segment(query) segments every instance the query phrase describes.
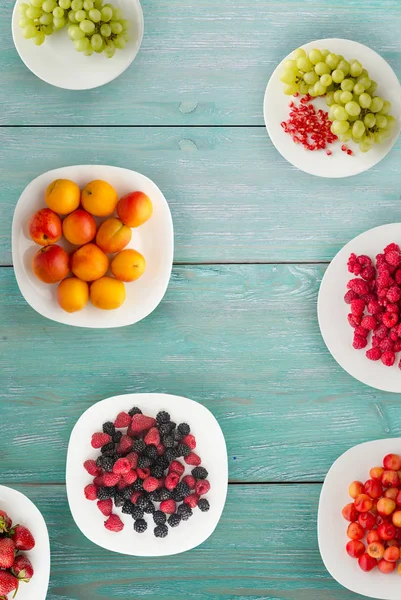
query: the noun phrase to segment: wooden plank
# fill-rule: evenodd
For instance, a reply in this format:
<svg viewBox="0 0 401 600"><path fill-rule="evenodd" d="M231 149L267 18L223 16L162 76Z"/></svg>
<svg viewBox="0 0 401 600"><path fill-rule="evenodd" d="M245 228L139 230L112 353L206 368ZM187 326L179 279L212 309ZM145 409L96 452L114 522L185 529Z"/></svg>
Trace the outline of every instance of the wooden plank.
<svg viewBox="0 0 401 600"><path fill-rule="evenodd" d="M322 563L316 542L316 516L320 486L312 485L270 486L230 486L225 510L216 531L204 544L188 553L178 556L146 559L113 554L94 545L85 538L74 524L68 508L64 486L45 486L37 487L18 485L19 489L33 500L43 512L49 529L52 552L52 567L50 587L47 600L72 600L108 598L185 599L197 600L237 598L243 600L308 600L313 597L322 600L362 600L362 596L356 595L344 589L331 578ZM125 520L130 526L130 519L127 515Z"/></svg>
<svg viewBox="0 0 401 600"><path fill-rule="evenodd" d="M66 447L71 429L82 412L96 401L115 395L132 392L164 392L185 396L201 402L213 412L222 426L228 446L230 480L239 481L321 481L334 460L344 451L356 443L372 439L400 435L401 421L398 396L368 388L355 381L338 367L325 348L318 329L316 314L316 295L324 266L229 265L216 266L175 267L169 289L163 302L153 314L137 325L113 330L83 330L54 323L37 315L20 296L12 269L0 268L0 404L2 408L2 431L11 448L2 458L2 478L9 481L62 482L64 477Z"/></svg>
<svg viewBox="0 0 401 600"><path fill-rule="evenodd" d="M0 8L0 79L2 83L0 94L1 111L0 124L102 125L107 124L164 125L246 125L263 124L262 107L264 89L274 68L291 49L319 37L338 37L340 22L342 37L365 43L381 53L401 75L399 30L401 25L401 14L398 0L357 0L340 0L334 3L330 0L288 0L282 3L272 0L219 0L184 0L164 1L143 0L145 35L140 54L128 70L111 84L95 90L78 93L55 88L39 80L25 67L14 48L10 33L10 24L13 2L2 2Z"/></svg>
<svg viewBox="0 0 401 600"><path fill-rule="evenodd" d="M121 128L55 128L0 129L0 176L3 186L0 201L0 264L11 264L10 236L12 216L17 199L30 180L47 170L65 165L94 163L115 165L137 170L152 178L164 192L172 210L175 229L175 260L179 262L294 262L330 260L343 244L364 230L380 224L400 220L398 174L401 157L401 145L397 146L383 162L362 176L339 180L311 177L293 168L276 153L263 129L241 128L141 128L137 129Z"/></svg>

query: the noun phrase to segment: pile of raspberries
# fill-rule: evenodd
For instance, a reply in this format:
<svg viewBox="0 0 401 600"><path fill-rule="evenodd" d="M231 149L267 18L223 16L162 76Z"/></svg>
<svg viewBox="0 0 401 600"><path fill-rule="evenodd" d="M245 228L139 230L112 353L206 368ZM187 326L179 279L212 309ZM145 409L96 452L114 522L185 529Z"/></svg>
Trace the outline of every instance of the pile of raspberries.
<svg viewBox="0 0 401 600"><path fill-rule="evenodd" d="M93 478L93 482L85 487L84 494L88 500L97 500L97 505L102 514L109 518L103 524L109 531L120 532L125 525L118 515L113 513L113 506L122 508L122 512L131 515L134 520L133 528L138 534L147 531L148 524L144 517L145 513L151 515L155 524L154 535L161 539L168 535L168 526L175 527L192 516L194 507L198 507L203 513L210 509L209 501L203 497L210 489L207 470L201 466L201 458L194 452L196 441L187 423L175 424L166 411L160 411L155 419L143 414L139 408L135 407L128 412L120 412L114 422L103 423L103 431L92 434L91 444L93 448L100 449L101 453L96 460L85 460L84 467ZM178 458L183 458L185 464L193 468L190 474L185 474L186 467Z"/></svg>
<svg viewBox="0 0 401 600"><path fill-rule="evenodd" d="M381 360L384 365L390 367L394 365L397 353L401 351L401 255L400 248L396 243L391 243L384 249L383 253L376 256L376 268L369 257L364 255L358 256L351 254L348 261L348 271L358 277L349 281L347 285L348 290L344 297L344 301L349 304L351 311L348 315L348 322L354 330L353 347L358 350L366 348L368 344L368 336L372 331L371 348L366 351L366 355L369 360L376 361ZM397 365L401 370L401 359Z"/></svg>

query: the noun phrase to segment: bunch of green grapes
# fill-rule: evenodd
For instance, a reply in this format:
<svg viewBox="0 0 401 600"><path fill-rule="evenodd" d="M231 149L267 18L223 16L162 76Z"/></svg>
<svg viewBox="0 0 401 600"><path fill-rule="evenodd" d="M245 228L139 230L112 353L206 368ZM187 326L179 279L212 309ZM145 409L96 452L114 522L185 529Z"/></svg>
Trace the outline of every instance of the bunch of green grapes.
<svg viewBox="0 0 401 600"><path fill-rule="evenodd" d="M19 25L25 38L32 39L35 44L39 46L43 44L47 35L51 35L55 31L62 29L66 23L66 16L65 11L62 7L68 0L35 0L30 0L30 3L23 3L19 5L20 18Z"/></svg>
<svg viewBox="0 0 401 600"><path fill-rule="evenodd" d="M362 152L369 151L374 143L382 143L391 133L395 120L390 114L391 108L391 103L374 94L377 88L377 83L371 80L368 72L358 60L346 61L343 56L332 53L328 50L313 49L307 54L304 49L300 48L293 53L293 58L284 62L284 69L280 78L284 85L284 93L288 95L301 94L308 94L312 97L326 96L326 102L329 107L329 118L332 122L331 131L344 142L352 140L359 144Z"/></svg>
<svg viewBox="0 0 401 600"><path fill-rule="evenodd" d="M129 40L128 30L130 25L129 21L124 18L121 10L110 4L103 5L101 0L63 0L70 3L70 10L68 14L70 25L68 29L68 34L78 52L82 52L84 55L89 56L95 52L99 54L103 52L107 58L112 58L117 49L123 49Z"/></svg>

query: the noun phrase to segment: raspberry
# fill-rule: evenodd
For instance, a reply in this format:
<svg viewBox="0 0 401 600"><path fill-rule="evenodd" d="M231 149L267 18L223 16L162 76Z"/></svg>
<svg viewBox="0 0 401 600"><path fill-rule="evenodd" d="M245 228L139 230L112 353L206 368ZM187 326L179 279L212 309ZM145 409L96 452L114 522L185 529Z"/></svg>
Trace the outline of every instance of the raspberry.
<svg viewBox="0 0 401 600"><path fill-rule="evenodd" d="M383 316L383 325L390 329L396 325L398 321L398 313L394 312L386 312Z"/></svg>
<svg viewBox="0 0 401 600"><path fill-rule="evenodd" d="M131 468L134 469L137 467L138 457L137 453L133 452L132 452L125 456L126 460L129 460Z"/></svg>
<svg viewBox="0 0 401 600"><path fill-rule="evenodd" d="M101 475L94 478L93 483L96 487L100 487L104 485L104 477L105 476Z"/></svg>
<svg viewBox="0 0 401 600"><path fill-rule="evenodd" d="M394 342L394 344L393 351L396 352L396 353L401 351L401 340L398 340Z"/></svg>
<svg viewBox="0 0 401 600"><path fill-rule="evenodd" d="M91 440L91 444L93 448L98 449L100 448L111 441L111 436L108 434L102 432L98 432L93 434Z"/></svg>
<svg viewBox="0 0 401 600"><path fill-rule="evenodd" d="M191 475L187 475L181 480L184 482L188 485L189 489L191 490L195 489L196 481L195 477L194 477Z"/></svg>
<svg viewBox="0 0 401 600"><path fill-rule="evenodd" d="M165 484L166 489L171 490L175 489L179 482L180 476L179 474L175 472L170 472L165 479Z"/></svg>
<svg viewBox="0 0 401 600"><path fill-rule="evenodd" d="M173 472L178 474L180 476L184 474L185 468L183 464L180 462L175 460L171 462L171 463L168 470L169 473Z"/></svg>
<svg viewBox="0 0 401 600"><path fill-rule="evenodd" d="M195 437L191 434L189 434L182 439L182 443L188 446L190 449L191 450L195 449L196 445L196 441ZM352 292L352 290L349 291Z"/></svg>
<svg viewBox="0 0 401 600"><path fill-rule="evenodd" d="M371 342L373 348L380 346L381 338L377 337L378 336L373 335Z"/></svg>
<svg viewBox="0 0 401 600"><path fill-rule="evenodd" d="M384 254L387 254L388 252L395 251L400 251L400 247L395 243L390 243L389 245L384 248Z"/></svg>
<svg viewBox="0 0 401 600"><path fill-rule="evenodd" d="M128 413L124 412L120 412L117 416L116 420L114 422L114 426L117 428L125 428L130 426L132 419L132 418Z"/></svg>
<svg viewBox="0 0 401 600"><path fill-rule="evenodd" d="M144 490L148 492L152 492L158 488L158 481L156 478L149 476L144 480L143 485Z"/></svg>
<svg viewBox="0 0 401 600"><path fill-rule="evenodd" d="M354 315L359 316L363 314L365 307L365 300L361 299L356 299L358 300L353 300L351 303L351 313Z"/></svg>
<svg viewBox="0 0 401 600"><path fill-rule="evenodd" d="M188 505L191 509L195 508L198 504L199 499L199 495L197 494L191 494L184 499L184 503Z"/></svg>
<svg viewBox="0 0 401 600"><path fill-rule="evenodd" d="M369 302L367 308L369 313L373 315L374 315L382 311L382 309L380 305L377 300L373 300Z"/></svg>
<svg viewBox="0 0 401 600"><path fill-rule="evenodd" d="M101 471L94 460L86 460L83 465L86 470L89 474L93 476L97 476Z"/></svg>
<svg viewBox="0 0 401 600"><path fill-rule="evenodd" d="M148 468L137 468L137 473L140 479L144 480L145 479L150 476L150 469Z"/></svg>
<svg viewBox="0 0 401 600"><path fill-rule="evenodd" d="M393 350L394 343L391 339L387 338L386 338L381 341L379 346L382 351L384 352Z"/></svg>
<svg viewBox="0 0 401 600"><path fill-rule="evenodd" d="M352 301L358 299L359 297L358 293L357 295L353 290L348 290L345 295L344 298L344 302L347 304L351 304ZM185 436L188 437L190 436Z"/></svg>
<svg viewBox="0 0 401 600"><path fill-rule="evenodd" d="M400 285L401 285L401 269L399 269L395 272L395 276L394 278L396 283Z"/></svg>
<svg viewBox="0 0 401 600"><path fill-rule="evenodd" d="M379 286L377 290L377 295L379 299L385 299L388 291L388 287L383 287L379 288ZM381 305L383 305L382 303Z"/></svg>
<svg viewBox="0 0 401 600"><path fill-rule="evenodd" d="M117 446L117 450L118 454L124 454L128 452L132 449L133 445L133 441L131 437L127 435L123 435L121 438L119 445Z"/></svg>
<svg viewBox="0 0 401 600"><path fill-rule="evenodd" d="M365 338L368 336L369 332L368 330L361 326L355 327L354 334Z"/></svg>
<svg viewBox="0 0 401 600"><path fill-rule="evenodd" d="M93 500L92 501L97 499L97 487L93 484L89 484L84 488L84 492L86 499L91 500Z"/></svg>
<svg viewBox="0 0 401 600"><path fill-rule="evenodd" d="M357 350L365 348L367 345L367 339L361 336L355 335L354 336L353 341L353 345L354 349L358 349Z"/></svg>
<svg viewBox="0 0 401 600"><path fill-rule="evenodd" d="M372 266L367 266L362 270L361 275L361 277L366 281L370 281L374 280L376 275L376 271L374 267Z"/></svg>
<svg viewBox="0 0 401 600"><path fill-rule="evenodd" d="M120 479L117 485L118 489L119 490L123 490L129 486L129 485L123 478L121 479Z"/></svg>
<svg viewBox="0 0 401 600"><path fill-rule="evenodd" d="M390 367L394 364L395 360L395 353L392 351L387 351L382 354L381 359L383 364Z"/></svg>
<svg viewBox="0 0 401 600"><path fill-rule="evenodd" d="M201 464L201 460L199 456L193 452L191 452L184 460L186 464L195 466L199 466Z"/></svg>
<svg viewBox="0 0 401 600"><path fill-rule="evenodd" d="M165 480L165 479L166 478L162 477L157 480L159 481L158 490L159 490L163 488L164 488Z"/></svg>
<svg viewBox="0 0 401 600"><path fill-rule="evenodd" d="M386 262L392 266L396 267L400 265L401 260L401 256L399 251L395 250L391 250L387 252L386 251L385 256Z"/></svg>
<svg viewBox="0 0 401 600"><path fill-rule="evenodd" d="M111 499L106 499L104 500L98 500L97 505L97 506L104 516L110 516L112 513L113 503Z"/></svg>
<svg viewBox="0 0 401 600"><path fill-rule="evenodd" d="M165 513L168 514L172 514L175 512L176 508L176 504L174 500L170 499L169 500L165 500L161 502L160 506L160 510Z"/></svg>
<svg viewBox="0 0 401 600"><path fill-rule="evenodd" d="M366 355L369 360L376 361L380 360L382 354L381 350L377 347L373 348L372 348L366 352Z"/></svg>
<svg viewBox="0 0 401 600"><path fill-rule="evenodd" d="M369 289L367 283L361 279L356 278L349 281L347 285L347 289L351 289L359 295L369 294Z"/></svg>
<svg viewBox="0 0 401 600"><path fill-rule="evenodd" d="M375 293L371 292L371 293L363 295L362 297L363 301L364 299L367 306L369 302L376 301L377 297Z"/></svg>
<svg viewBox="0 0 401 600"><path fill-rule="evenodd" d="M157 452L159 456L162 456L164 454L165 450L165 448L163 444L159 443L157 446Z"/></svg>
<svg viewBox="0 0 401 600"><path fill-rule="evenodd" d="M136 504L137 501L139 497L140 497L144 494L140 491L134 491L130 497L131 502L134 504Z"/></svg>
<svg viewBox="0 0 401 600"><path fill-rule="evenodd" d="M386 271L382 271L379 275L376 280L376 285L378 289L380 289L384 287L389 287L391 283L391 278L388 272Z"/></svg>
<svg viewBox="0 0 401 600"><path fill-rule="evenodd" d="M400 300L401 296L401 291L399 287L397 286L393 286L391 287L390 287L386 295L386 298L392 303L397 302Z"/></svg>
<svg viewBox="0 0 401 600"><path fill-rule="evenodd" d="M390 338L393 342L397 341L399 336L398 335L398 331L397 333L396 328L392 328L391 332L390 333Z"/></svg>
<svg viewBox="0 0 401 600"><path fill-rule="evenodd" d="M353 269L357 261L357 257L355 253L351 253L347 262L348 271L352 273L353 271Z"/></svg>
<svg viewBox="0 0 401 600"><path fill-rule="evenodd" d="M361 322L362 327L369 330L373 330L376 328L377 324L376 320L373 316L369 315L368 315L364 317L363 318Z"/></svg>
<svg viewBox="0 0 401 600"><path fill-rule="evenodd" d="M210 484L208 480L201 480L197 482L196 487L196 494L200 495L198 496L205 495L210 489Z"/></svg>
<svg viewBox="0 0 401 600"><path fill-rule="evenodd" d="M126 458L119 458L116 462L113 467L113 472L117 474L122 475L128 473L131 469L131 461Z"/></svg>
<svg viewBox="0 0 401 600"><path fill-rule="evenodd" d="M123 478L125 482L129 485L133 484L136 480L137 480L138 476L135 470L131 470L127 473L123 474Z"/></svg>
<svg viewBox="0 0 401 600"><path fill-rule="evenodd" d="M397 312L398 314L399 310L400 310L398 304L388 303L386 307L387 308L387 312Z"/></svg>
<svg viewBox="0 0 401 600"><path fill-rule="evenodd" d="M113 472L109 473L109 472L104 474L103 478L104 484L104 486L108 487L112 487L116 485L119 481L120 479L120 475Z"/></svg>
<svg viewBox="0 0 401 600"><path fill-rule="evenodd" d="M146 432L156 425L156 421L154 418L146 416L142 414L136 414L132 417L132 421L129 429L130 435L137 436Z"/></svg>
<svg viewBox="0 0 401 600"><path fill-rule="evenodd" d="M360 325L362 320L360 316L353 315L352 313L349 313L347 317L350 326L354 328Z"/></svg>
<svg viewBox="0 0 401 600"><path fill-rule="evenodd" d="M147 434L144 439L146 445L153 445L158 446L160 442L160 436L159 431L156 427L152 427Z"/></svg>
<svg viewBox="0 0 401 600"><path fill-rule="evenodd" d="M117 532L121 531L124 527L124 525L119 516L114 514L111 514L104 524L105 528L113 532Z"/></svg>
<svg viewBox="0 0 401 600"><path fill-rule="evenodd" d="M387 327L383 324L381 325L380 325L375 329L374 334L377 337L382 339L383 338L387 337L388 333Z"/></svg>

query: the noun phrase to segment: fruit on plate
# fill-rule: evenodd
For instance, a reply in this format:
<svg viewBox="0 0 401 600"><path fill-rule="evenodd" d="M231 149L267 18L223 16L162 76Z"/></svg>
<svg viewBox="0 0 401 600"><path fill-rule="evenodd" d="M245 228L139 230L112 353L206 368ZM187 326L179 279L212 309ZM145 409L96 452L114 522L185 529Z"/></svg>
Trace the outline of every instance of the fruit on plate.
<svg viewBox="0 0 401 600"><path fill-rule="evenodd" d="M119 217L124 224L130 227L138 227L143 224L152 216L153 210L153 206L149 197L142 192L137 191L124 195L119 201L117 205L117 212Z"/></svg>
<svg viewBox="0 0 401 600"><path fill-rule="evenodd" d="M22 525L12 525L12 520L5 511L0 510L2 521L2 532L0 540L0 598L7 598L6 595L18 589L20 582L29 583L30 579L34 576L34 570L31 562L27 556L21 552L31 550L35 545L35 541L33 535L27 527Z"/></svg>
<svg viewBox="0 0 401 600"><path fill-rule="evenodd" d="M83 208L94 216L104 217L112 214L116 208L118 201L118 196L116 190L107 182L100 180L93 180L86 185L81 194L81 200Z"/></svg>
<svg viewBox="0 0 401 600"><path fill-rule="evenodd" d="M107 256L99 247L92 243L90 243L83 246L74 252L71 259L71 269L75 276L84 281L89 282L94 281L102 277L108 269L109 265L109 261Z"/></svg>
<svg viewBox="0 0 401 600"><path fill-rule="evenodd" d="M57 299L61 308L67 312L72 313L83 309L87 304L89 297L89 288L88 283L75 277L71 277L63 280L60 283L57 290Z"/></svg>
<svg viewBox="0 0 401 600"><path fill-rule="evenodd" d="M62 232L62 225L60 217L55 212L48 208L44 208L36 212L32 217L29 224L29 232L31 237L34 242L42 246L47 246L56 243L61 238Z"/></svg>
<svg viewBox="0 0 401 600"><path fill-rule="evenodd" d="M80 190L77 184L71 180L63 179L59 179L52 182L47 188L45 196L45 200L48 207L55 212L62 215L66 215L76 210L80 203Z"/></svg>
<svg viewBox="0 0 401 600"><path fill-rule="evenodd" d="M66 277L69 272L69 264L70 260L66 251L58 245L52 245L50 246L46 246L37 251L33 259L33 270L37 278L43 282L49 284L57 283Z"/></svg>
<svg viewBox="0 0 401 600"><path fill-rule="evenodd" d="M114 277L120 281L129 282L135 281L145 272L146 262L142 254L132 249L125 249L118 253L113 259L111 263L111 270Z"/></svg>
<svg viewBox="0 0 401 600"><path fill-rule="evenodd" d="M0 590L1 598L7 598L7 594L9 594L14 591L18 589L19 584L19 580L15 577L8 571L3 571L3 569L0 573Z"/></svg>
<svg viewBox="0 0 401 600"><path fill-rule="evenodd" d="M105 253L112 254L119 252L124 249L131 240L132 236L132 232L131 228L123 224L121 220L114 217L111 217L101 224L96 235L96 243Z"/></svg>
<svg viewBox="0 0 401 600"><path fill-rule="evenodd" d="M62 227L64 236L72 245L82 246L92 241L96 234L96 223L94 217L86 211L82 209L78 209L70 214L64 219Z"/></svg>
<svg viewBox="0 0 401 600"><path fill-rule="evenodd" d="M102 277L92 283L90 289L90 299L93 305L104 310L113 310L119 308L124 302L126 298L126 290L123 282L110 277Z"/></svg>
<svg viewBox="0 0 401 600"><path fill-rule="evenodd" d="M34 574L34 570L31 562L24 554L19 554L15 559L12 569L13 575L17 577L21 581L28 583Z"/></svg>

